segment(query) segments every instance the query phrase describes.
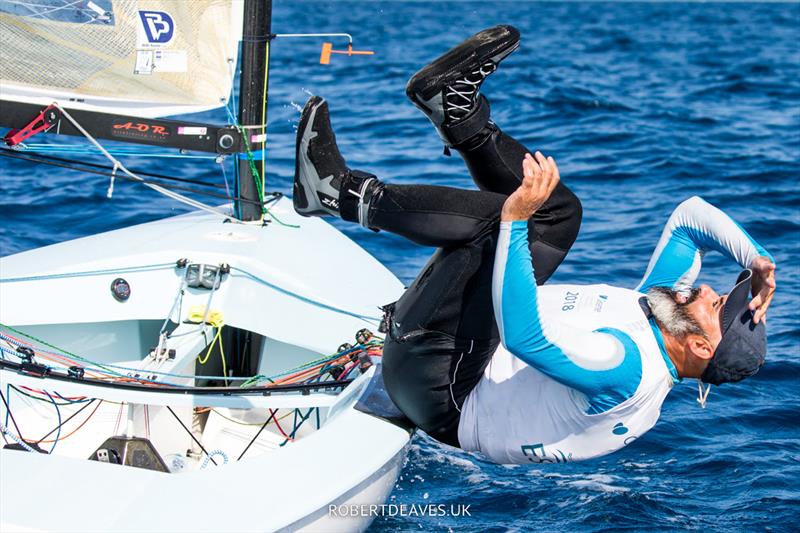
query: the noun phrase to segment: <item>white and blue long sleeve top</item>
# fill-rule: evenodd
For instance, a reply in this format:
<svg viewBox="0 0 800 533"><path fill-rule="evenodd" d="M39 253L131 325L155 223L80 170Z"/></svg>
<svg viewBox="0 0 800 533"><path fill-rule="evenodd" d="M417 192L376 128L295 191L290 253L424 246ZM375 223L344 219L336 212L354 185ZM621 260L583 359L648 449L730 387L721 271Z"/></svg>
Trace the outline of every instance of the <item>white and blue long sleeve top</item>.
<svg viewBox="0 0 800 533"><path fill-rule="evenodd" d="M691 287L699 273L704 252L718 250L745 268L757 257L770 255L726 214L696 196L680 204L668 221L643 278L635 290L602 285L536 285L527 240L527 222L502 223L494 264L493 303L502 341L480 381L464 403L459 426L459 441L464 449L480 451L498 463L559 462L587 459L616 451L649 430L658 419L664 399L678 377L664 347L663 338L654 321L648 320L638 304L643 292L654 286L664 286L679 290Z"/></svg>

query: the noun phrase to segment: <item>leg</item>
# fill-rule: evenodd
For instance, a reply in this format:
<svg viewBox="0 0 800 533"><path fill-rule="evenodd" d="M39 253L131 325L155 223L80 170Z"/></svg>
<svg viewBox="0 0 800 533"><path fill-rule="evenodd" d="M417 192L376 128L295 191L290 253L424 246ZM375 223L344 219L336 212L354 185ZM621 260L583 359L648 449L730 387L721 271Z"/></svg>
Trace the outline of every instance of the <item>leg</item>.
<svg viewBox="0 0 800 533"><path fill-rule="evenodd" d="M491 120L489 101L479 92L482 84L519 45L519 32L511 26L498 26L477 33L436 59L412 76L407 85L406 92L413 104L426 114L436 128L446 147L446 154L451 147L459 152L478 187L482 190L505 195L511 194L522 181L521 161L528 150L514 139L501 131ZM549 200L533 217L533 225L529 232L529 241L537 279L540 284L549 278L563 259L578 233L582 214L581 202L565 185L559 184Z"/></svg>
<svg viewBox="0 0 800 533"><path fill-rule="evenodd" d="M303 215L340 215L346 220L359 222L366 227L393 232L423 245L447 248L462 245L486 233L496 224L505 196L487 191L468 191L446 187L422 185L385 185L372 175L350 170L339 152L330 122L327 103L319 97L312 97L305 106L298 129L296 171L294 187L294 206ZM542 283L549 278L563 259L577 235L581 217L580 201L564 186L559 184L550 199L530 220L529 238L537 281Z"/></svg>
<svg viewBox="0 0 800 533"><path fill-rule="evenodd" d="M452 148L458 150L478 187L482 189L507 195L511 194L521 182L521 162L527 150L512 138L506 135L492 122L489 102L479 91L486 78L495 72L501 62L519 47L520 33L512 26L497 26L475 34L436 59L416 73L408 82L406 92L411 102L428 116L446 145L446 154Z"/></svg>
<svg viewBox="0 0 800 533"><path fill-rule="evenodd" d="M389 396L416 425L443 442L458 446L457 432L461 406L478 381L500 341L492 311L491 284L499 214L506 195L482 191L467 191L443 187L415 185L403 186L385 185L373 176L348 169L337 149L325 102L315 96L306 104L298 131L298 156L295 180L295 210L304 215L333 214L374 229L392 231L419 243L440 248L390 312L390 327L384 347L383 374ZM567 207L555 204L549 209L540 211L538 220L531 219L531 244L536 247L533 262L544 280L559 264L576 235L578 225Z"/></svg>
<svg viewBox="0 0 800 533"><path fill-rule="evenodd" d="M367 217L362 222L365 226L398 234L418 244L443 248L449 248L464 245L496 228L498 217L506 196L486 191L472 191L440 186L420 185L384 185L375 179L371 186L372 191L368 204ZM564 258L577 236L581 219L581 204L569 189L560 184L549 199L529 222L529 244L537 281L540 285L550 277ZM358 197L344 194L340 196L341 215L345 220L358 221ZM359 187L353 182L351 190Z"/></svg>

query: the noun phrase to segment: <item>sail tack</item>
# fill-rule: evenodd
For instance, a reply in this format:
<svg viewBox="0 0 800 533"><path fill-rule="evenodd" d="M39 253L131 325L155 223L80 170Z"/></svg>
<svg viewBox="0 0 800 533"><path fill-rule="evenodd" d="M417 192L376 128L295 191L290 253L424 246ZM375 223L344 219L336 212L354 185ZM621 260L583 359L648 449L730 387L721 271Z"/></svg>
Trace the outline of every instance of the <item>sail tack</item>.
<svg viewBox="0 0 800 533"><path fill-rule="evenodd" d="M226 104L230 94L242 28L242 0L77 0L0 0L0 99L46 106L55 101L74 109L152 117L189 113L220 107Z"/></svg>

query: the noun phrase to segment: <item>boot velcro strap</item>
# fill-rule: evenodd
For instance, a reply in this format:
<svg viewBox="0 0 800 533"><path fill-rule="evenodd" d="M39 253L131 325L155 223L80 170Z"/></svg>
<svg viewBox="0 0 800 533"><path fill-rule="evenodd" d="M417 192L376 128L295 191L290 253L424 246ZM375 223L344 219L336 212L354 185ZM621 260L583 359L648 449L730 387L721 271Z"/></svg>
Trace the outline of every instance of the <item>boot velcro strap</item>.
<svg viewBox="0 0 800 533"><path fill-rule="evenodd" d="M481 131L486 125L490 118L491 113L489 101L481 94L478 101L477 107L473 113L464 119L454 124L442 126L442 131L445 135L445 139L451 147L456 147L467 141Z"/></svg>
<svg viewBox="0 0 800 533"><path fill-rule="evenodd" d="M373 174L359 170L355 169L351 170L350 171L350 175L355 178L359 180L373 178L377 178L377 176Z"/></svg>

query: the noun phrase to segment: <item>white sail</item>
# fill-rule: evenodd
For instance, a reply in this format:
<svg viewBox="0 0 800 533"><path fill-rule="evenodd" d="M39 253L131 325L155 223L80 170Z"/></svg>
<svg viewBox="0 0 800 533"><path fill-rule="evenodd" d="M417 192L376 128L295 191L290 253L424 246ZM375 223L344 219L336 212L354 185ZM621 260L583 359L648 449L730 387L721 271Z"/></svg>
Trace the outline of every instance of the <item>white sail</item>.
<svg viewBox="0 0 800 533"><path fill-rule="evenodd" d="M207 110L225 105L230 95L242 29L242 0L0 0L0 99L46 105L56 101L71 108L148 117L163 116Z"/></svg>

